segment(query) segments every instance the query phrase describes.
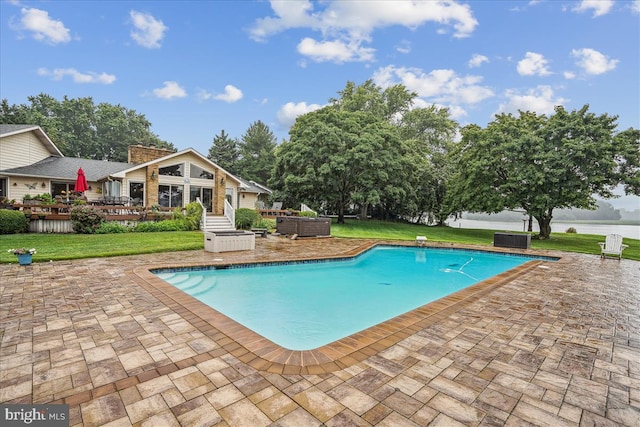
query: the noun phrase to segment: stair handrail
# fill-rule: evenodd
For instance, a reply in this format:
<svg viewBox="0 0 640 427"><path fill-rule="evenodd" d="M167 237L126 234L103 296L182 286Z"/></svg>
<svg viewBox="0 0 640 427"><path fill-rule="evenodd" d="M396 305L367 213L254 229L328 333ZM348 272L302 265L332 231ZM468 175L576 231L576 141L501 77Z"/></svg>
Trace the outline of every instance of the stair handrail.
<svg viewBox="0 0 640 427"><path fill-rule="evenodd" d="M235 210L226 198L225 197L224 206L224 216L227 217L231 224L234 230L236 228L235 225Z"/></svg>
<svg viewBox="0 0 640 427"><path fill-rule="evenodd" d="M202 208L201 220L200 229L204 231L206 226L206 208L202 202L199 197L196 197L196 202L199 203Z"/></svg>

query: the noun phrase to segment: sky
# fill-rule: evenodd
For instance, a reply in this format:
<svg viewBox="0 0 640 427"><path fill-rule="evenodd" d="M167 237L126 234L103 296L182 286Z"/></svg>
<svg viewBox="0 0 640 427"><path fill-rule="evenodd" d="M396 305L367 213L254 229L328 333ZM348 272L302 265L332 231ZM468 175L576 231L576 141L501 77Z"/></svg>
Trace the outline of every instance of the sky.
<svg viewBox="0 0 640 427"><path fill-rule="evenodd" d="M589 103L591 113L618 115L618 130L640 127L640 1L593 0L470 1L302 0L272 1L49 1L0 0L0 97L12 104L28 103L29 96L45 93L57 99L91 97L95 104L103 102L120 105L144 115L152 124L151 131L180 150L193 148L206 156L215 136L223 131L239 140L253 122L260 120L268 126L279 142L288 138L288 131L297 116L322 107L351 81L359 85L370 79L382 89L400 83L417 94L413 108L435 105L449 108L451 118L463 126L471 123L484 127L498 114L525 110L551 115L555 105L574 111Z"/></svg>

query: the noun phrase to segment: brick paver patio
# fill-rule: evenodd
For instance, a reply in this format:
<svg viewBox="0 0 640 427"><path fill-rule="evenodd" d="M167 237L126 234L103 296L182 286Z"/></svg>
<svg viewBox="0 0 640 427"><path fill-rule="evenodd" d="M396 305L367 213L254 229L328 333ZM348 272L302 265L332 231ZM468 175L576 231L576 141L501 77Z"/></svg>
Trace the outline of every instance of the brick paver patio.
<svg viewBox="0 0 640 427"><path fill-rule="evenodd" d="M0 265L0 403L69 403L72 426L111 426L321 426L441 426L518 425L561 426L640 426L640 263L588 255L531 251L538 254L562 256L557 263L535 263L471 292L432 305L385 326L317 352L286 352L265 342L202 305L168 290L144 273L149 266L265 261L350 255L371 245L371 241L351 239L288 240L271 236L257 241L256 251L214 254L198 251L34 264L30 266Z"/></svg>

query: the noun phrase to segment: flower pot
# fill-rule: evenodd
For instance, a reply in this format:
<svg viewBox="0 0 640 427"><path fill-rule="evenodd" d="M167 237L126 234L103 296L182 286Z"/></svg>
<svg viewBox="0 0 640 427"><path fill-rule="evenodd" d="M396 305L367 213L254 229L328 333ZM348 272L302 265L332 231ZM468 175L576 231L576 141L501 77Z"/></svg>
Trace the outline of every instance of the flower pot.
<svg viewBox="0 0 640 427"><path fill-rule="evenodd" d="M32 262L32 254L18 254L17 256L19 264L22 265L30 265Z"/></svg>

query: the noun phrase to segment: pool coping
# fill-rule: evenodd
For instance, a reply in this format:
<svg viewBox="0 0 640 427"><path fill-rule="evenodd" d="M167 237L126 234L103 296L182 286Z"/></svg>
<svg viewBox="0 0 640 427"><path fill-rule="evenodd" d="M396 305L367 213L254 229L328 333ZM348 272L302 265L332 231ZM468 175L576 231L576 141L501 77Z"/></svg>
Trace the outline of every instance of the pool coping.
<svg viewBox="0 0 640 427"><path fill-rule="evenodd" d="M219 265L255 264L251 262L224 262L215 260L207 264L186 262L178 266L163 264L154 264L135 267L127 271L137 284L191 323L205 335L214 340L225 350L257 370L286 375L320 374L334 372L351 366L375 355L471 303L497 288L511 282L542 264L543 260L533 260L388 320L346 337L312 350L290 350L276 344L156 276L152 271L160 269L209 267ZM279 260L286 262L296 262L343 259L356 256L376 246L383 245L414 246L410 243L398 242L389 243L380 241L367 243L347 253L329 256L304 257ZM505 250L501 248L481 249L486 252L532 256L545 256L524 251ZM181 365L186 366L204 361L208 355L201 355L196 359L182 361ZM447 248L478 250L463 245ZM443 249L443 247L428 245L425 249L432 248Z"/></svg>

